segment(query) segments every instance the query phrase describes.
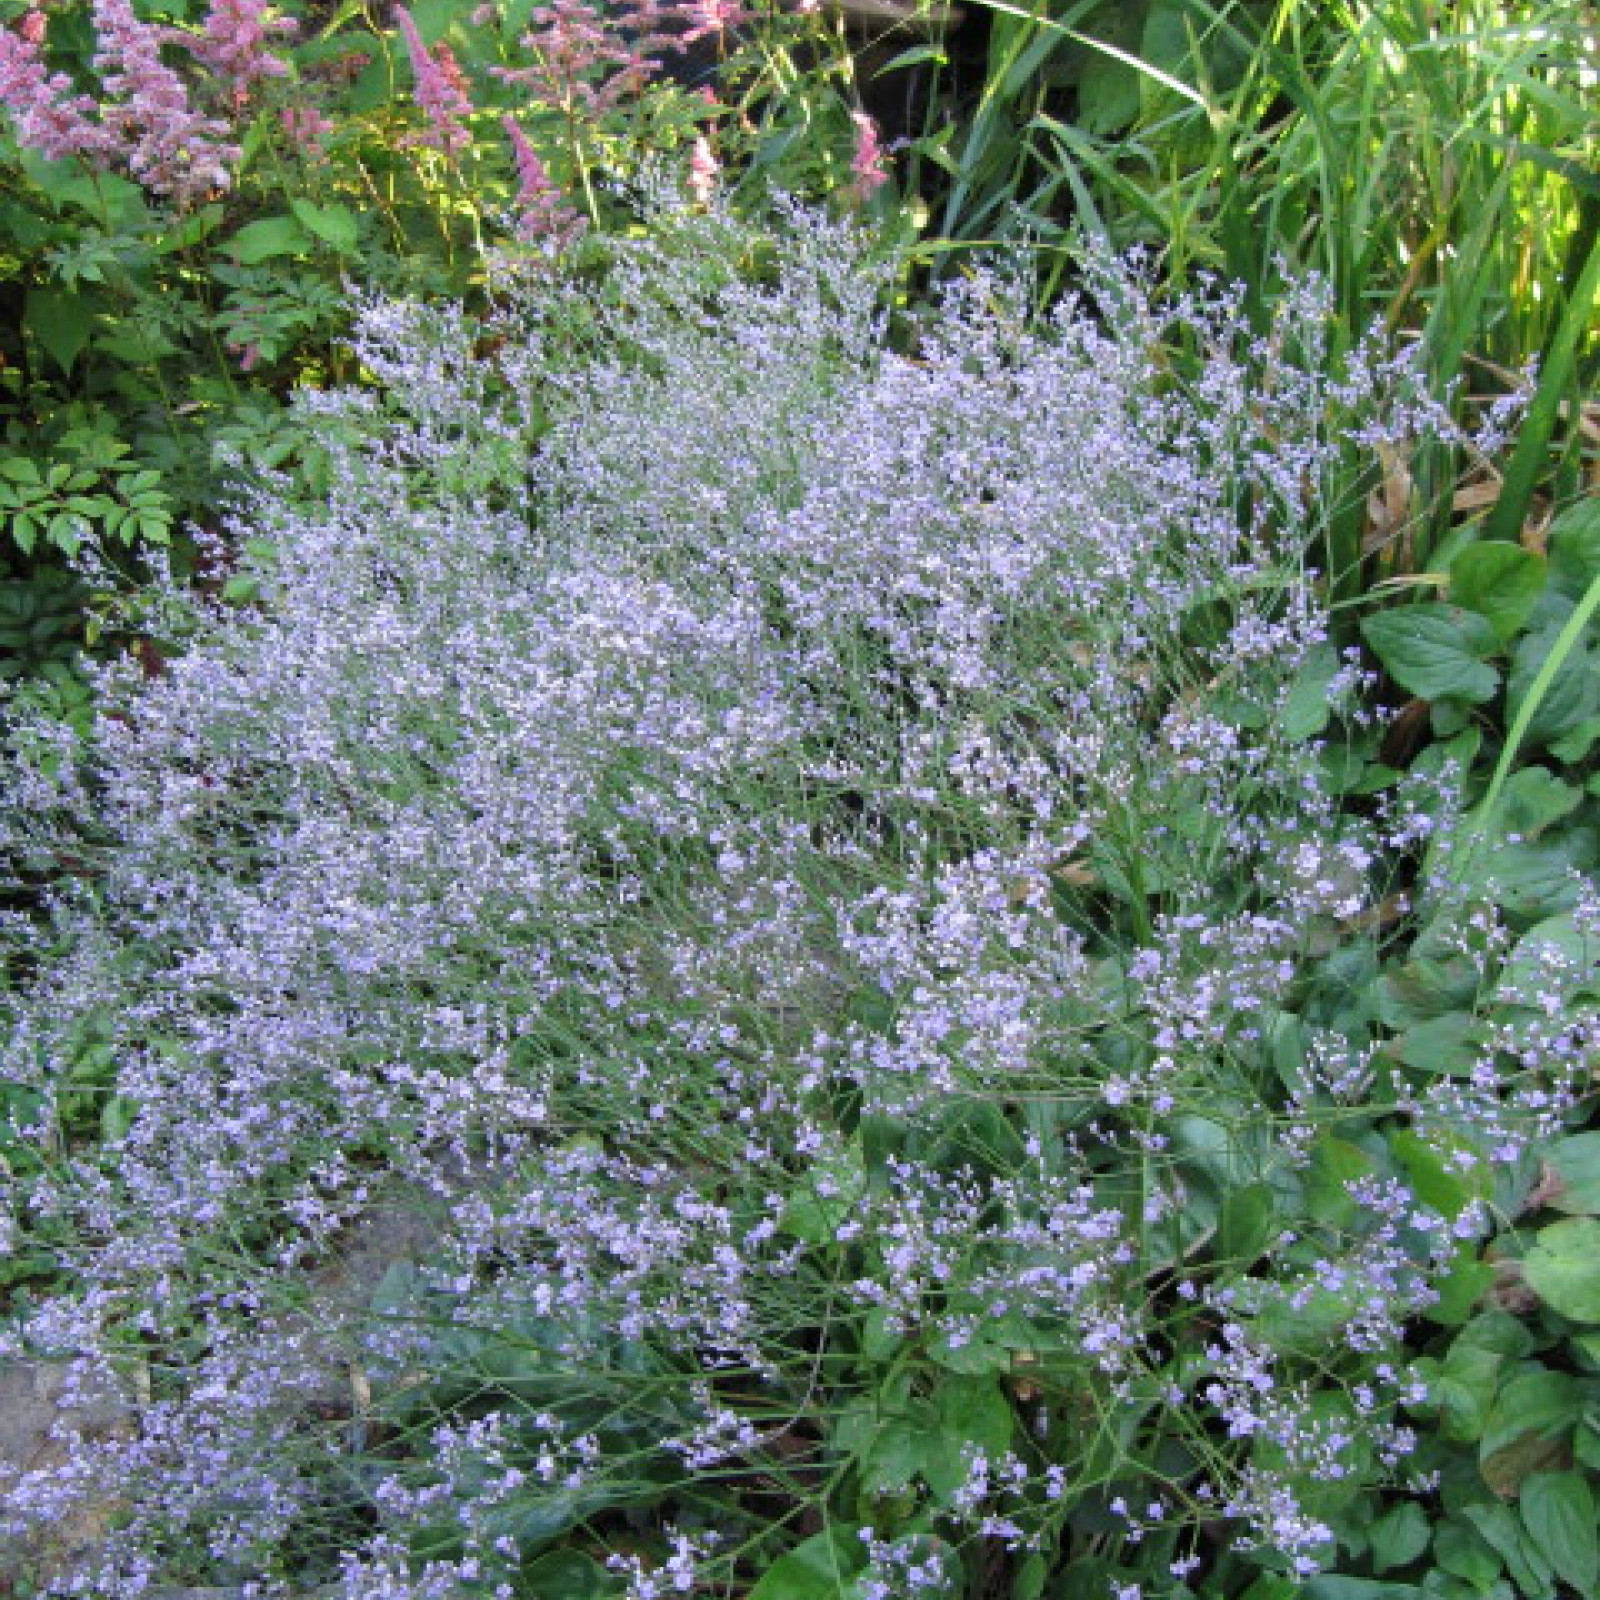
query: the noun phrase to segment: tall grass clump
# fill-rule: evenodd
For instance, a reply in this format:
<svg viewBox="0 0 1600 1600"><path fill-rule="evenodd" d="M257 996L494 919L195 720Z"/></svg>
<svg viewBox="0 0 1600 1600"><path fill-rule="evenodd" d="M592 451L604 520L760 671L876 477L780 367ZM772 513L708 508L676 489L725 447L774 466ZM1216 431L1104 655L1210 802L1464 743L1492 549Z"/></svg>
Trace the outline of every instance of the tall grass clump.
<svg viewBox="0 0 1600 1600"><path fill-rule="evenodd" d="M5 1179L11 1239L51 1250L67 1286L18 1302L5 1350L68 1360L81 1386L126 1394L129 1420L2 1486L13 1533L106 1503L115 1524L81 1588L125 1596L158 1578L342 1583L351 1597L714 1593L785 1597L1069 1592L1280 1595L1351 1546L1364 1494L1416 1472L1405 1333L1484 1225L1498 1167L1559 1122L1592 1041L1586 1024L1496 982L1513 935L1429 868L1448 818L1448 768L1342 808L1327 774L1361 673L1327 648L1311 546L1352 448L1401 450L1450 426L1407 366L1369 344L1329 361L1324 290L1303 284L1259 336L1228 292L1157 303L1134 271L1101 263L1084 295L1032 324L1020 276L978 272L911 331L884 313L896 269L851 227L792 215L774 236L717 213L663 216L650 240L617 245L604 282L536 280L489 336L452 312L367 303L354 349L374 388L301 398L333 461L325 497L283 478L240 509L226 588L156 595L144 665L104 669L89 734L19 724L4 816L8 860L43 913L10 915L4 1066L19 1136ZM1422 927L1426 957L1482 985L1480 1046L1396 1056L1359 982ZM355 1304L318 1288L365 1217L398 1205L423 1214L431 1243ZM1555 993L1559 951L1517 970ZM102 1137L83 1137L82 1099L99 1092Z"/></svg>

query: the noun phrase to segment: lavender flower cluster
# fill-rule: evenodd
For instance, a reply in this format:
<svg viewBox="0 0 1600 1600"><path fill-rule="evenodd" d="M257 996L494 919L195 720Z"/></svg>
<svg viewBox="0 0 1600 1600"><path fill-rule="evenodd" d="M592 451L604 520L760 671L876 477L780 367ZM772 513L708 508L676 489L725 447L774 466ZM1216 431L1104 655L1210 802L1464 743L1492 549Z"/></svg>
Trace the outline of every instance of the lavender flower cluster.
<svg viewBox="0 0 1600 1600"><path fill-rule="evenodd" d="M897 266L851 227L791 213L775 240L722 214L669 214L617 253L603 284L539 280L488 339L456 311L366 303L356 349L377 390L302 397L337 460L330 494L311 502L286 477L240 511L257 604L165 594L165 670L106 669L93 734L19 730L2 844L47 902L49 922L13 914L1 1075L38 1091L37 1165L1 1182L12 1235L50 1225L75 1278L4 1335L3 1353L54 1352L136 1396L135 1427L69 1440L62 1462L0 1485L12 1532L109 1499L125 1524L65 1590L134 1596L182 1549L271 1592L339 1484L362 1484L363 1514L327 1536L351 1597L508 1594L527 1543L596 1517L642 1482L715 1480L849 1411L851 1379L826 1330L1015 1370L1016 1447L923 1497L945 1532L1045 1549L1072 1505L1082 1407L1169 1418L1196 1468L1138 1495L1126 1533L1189 1518L1311 1571L1330 1540L1297 1486L1404 1464L1413 1383L1387 1356L1471 1219L1433 1214L1402 1184L1352 1178L1348 1208L1276 1240L1265 1277L1209 1255L1195 1173L1229 1162L1294 1207L1325 1117L1348 1117L1348 1062L1274 1108L1260 1066L1303 958L1377 903L1384 822L1341 818L1313 746L1282 731L1299 668L1326 636L1305 555L1350 433L1399 441L1448 426L1398 363L1369 348L1330 364L1321 289L1302 286L1260 337L1222 289L1159 306L1130 267L1094 266L1085 296L1034 320L1020 275L977 272L909 335L884 313ZM318 1310L316 1276L347 1230L396 1197L429 1213L437 1245L368 1309ZM109 1039L127 1128L98 1150L65 1144L58 1115L86 1029ZM684 1591L738 1544L685 1524L663 1566L625 1542L616 1563L639 1595ZM876 1593L944 1592L948 1564L880 1525L862 1531ZM316 1422L329 1370L360 1372L358 1413L390 1444L351 1467L358 1428ZM420 1399L455 1384L477 1409L439 1407L430 1461L407 1455ZM1471 1097L1433 1108L1455 1154L1474 1150ZM418 1554L420 1525L453 1530L448 1553ZM1310 1353L1291 1331L1309 1306L1325 1333ZM1340 1371L1362 1374L1332 1411L1324 1390Z"/></svg>

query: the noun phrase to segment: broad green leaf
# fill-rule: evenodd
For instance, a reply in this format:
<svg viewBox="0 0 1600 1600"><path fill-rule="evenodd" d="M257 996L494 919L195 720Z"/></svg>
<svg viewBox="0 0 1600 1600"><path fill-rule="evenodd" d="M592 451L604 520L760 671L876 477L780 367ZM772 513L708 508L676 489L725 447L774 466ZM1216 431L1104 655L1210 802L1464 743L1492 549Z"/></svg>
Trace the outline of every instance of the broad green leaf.
<svg viewBox="0 0 1600 1600"><path fill-rule="evenodd" d="M867 1185L857 1149L850 1145L838 1151L813 1167L808 1186L794 1189L787 1201L779 1224L786 1232L807 1243L821 1245L832 1241L840 1228L861 1206Z"/></svg>
<svg viewBox="0 0 1600 1600"><path fill-rule="evenodd" d="M1576 764L1584 759L1600 738L1600 715L1587 718L1570 732L1550 742L1549 747L1551 754L1564 763Z"/></svg>
<svg viewBox="0 0 1600 1600"><path fill-rule="evenodd" d="M1414 1194L1419 1201L1448 1220L1453 1220L1461 1214L1470 1202L1481 1197L1484 1183L1468 1182L1447 1160L1448 1151L1410 1130L1399 1130L1390 1137L1390 1146L1409 1177Z"/></svg>
<svg viewBox="0 0 1600 1600"><path fill-rule="evenodd" d="M148 210L140 187L112 172L89 172L79 160L50 160L30 149L23 149L19 163L30 182L45 193L57 209L72 205L99 220L109 219L114 223L148 218Z"/></svg>
<svg viewBox="0 0 1600 1600"><path fill-rule="evenodd" d="M1463 1443L1476 1441L1482 1437L1488 1425L1505 1360L1503 1356L1491 1351L1464 1344L1458 1339L1444 1359L1427 1372L1430 1401L1441 1410L1441 1430L1446 1438Z"/></svg>
<svg viewBox="0 0 1600 1600"><path fill-rule="evenodd" d="M1267 1183L1260 1180L1224 1189L1219 1210L1216 1249L1219 1259L1239 1263L1255 1260L1264 1252L1272 1236L1276 1213L1275 1190Z"/></svg>
<svg viewBox="0 0 1600 1600"><path fill-rule="evenodd" d="M576 1550L561 1550L544 1555L522 1568L519 1575L519 1585L525 1592L539 1596L541 1600L603 1600L620 1592L622 1581L618 1575L608 1572L590 1557Z"/></svg>
<svg viewBox="0 0 1600 1600"><path fill-rule="evenodd" d="M925 1466L931 1434L928 1426L908 1417L889 1417L876 1427L860 1453L860 1470L863 1487L871 1494L893 1494L907 1489Z"/></svg>
<svg viewBox="0 0 1600 1600"><path fill-rule="evenodd" d="M339 205L319 206L299 196L290 201L295 216L310 232L340 254L350 254L356 250L359 240L359 223L356 215L347 208Z"/></svg>
<svg viewBox="0 0 1600 1600"><path fill-rule="evenodd" d="M1570 814L1582 803L1582 791L1577 786L1567 783L1542 766L1535 765L1517 770L1507 781L1500 797L1496 821L1505 834L1533 838Z"/></svg>
<svg viewBox="0 0 1600 1600"><path fill-rule="evenodd" d="M1388 1052L1405 1065L1432 1074L1446 1075L1467 1071L1481 1059L1487 1032L1486 1026L1468 1012L1451 1010L1442 1015L1415 1022L1389 1043Z"/></svg>
<svg viewBox="0 0 1600 1600"><path fill-rule="evenodd" d="M1536 1366L1523 1369L1501 1386L1479 1446L1479 1466L1485 1482L1499 1497L1514 1497L1522 1480L1531 1474L1568 1464L1568 1443L1580 1410L1581 1395L1576 1381L1567 1375Z"/></svg>
<svg viewBox="0 0 1600 1600"><path fill-rule="evenodd" d="M242 227L222 246L245 265L253 265L278 256L305 254L310 249L310 236L293 216L277 216L258 220Z"/></svg>
<svg viewBox="0 0 1600 1600"><path fill-rule="evenodd" d="M748 1593L747 1600L839 1600L846 1592L846 1581L864 1565L864 1550L859 1536L853 1528L833 1527L808 1539L771 1564Z"/></svg>
<svg viewBox="0 0 1600 1600"><path fill-rule="evenodd" d="M1600 663L1592 640L1585 635L1574 640L1543 694L1533 706L1523 735L1524 744L1543 746L1571 734L1600 712ZM1537 679L1562 635L1566 622L1554 617L1533 627L1517 641L1507 679L1507 713L1515 720L1531 696Z"/></svg>
<svg viewBox="0 0 1600 1600"><path fill-rule="evenodd" d="M1494 1276L1492 1267L1478 1258L1476 1247L1465 1242L1457 1247L1448 1267L1437 1275L1431 1284L1438 1299L1424 1312L1429 1320L1444 1326L1459 1326L1467 1322L1493 1284Z"/></svg>
<svg viewBox="0 0 1600 1600"><path fill-rule="evenodd" d="M1391 677L1402 687L1425 700L1457 699L1472 705L1492 700L1499 686L1499 674L1482 659L1494 653L1498 642L1490 622L1476 613L1439 604L1424 604L1368 616L1361 625L1363 637Z"/></svg>
<svg viewBox="0 0 1600 1600"><path fill-rule="evenodd" d="M1545 1189L1545 1204L1556 1210L1570 1214L1592 1216L1600 1213L1600 1131L1591 1131L1565 1137L1555 1142L1545 1156L1550 1181L1540 1187Z"/></svg>
<svg viewBox="0 0 1600 1600"><path fill-rule="evenodd" d="M951 1376L941 1384L937 1397L938 1430L928 1439L922 1473L934 1492L947 1497L966 1480L970 1456L978 1452L994 1463L1005 1455L1011 1444L1016 1422L1013 1407L994 1376Z"/></svg>
<svg viewBox="0 0 1600 1600"><path fill-rule="evenodd" d="M1443 958L1417 956L1385 972L1377 985L1378 1015L1390 1028L1401 1029L1461 1011L1472 1005L1480 985L1480 973L1471 957L1460 954Z"/></svg>
<svg viewBox="0 0 1600 1600"><path fill-rule="evenodd" d="M1012 1348L987 1337L982 1327L971 1337L953 1336L948 1328L938 1328L928 1340L927 1353L930 1360L947 1371L967 1375L997 1374L1010 1371L1015 1361Z"/></svg>
<svg viewBox="0 0 1600 1600"><path fill-rule="evenodd" d="M1519 1504L1522 1520L1536 1547L1557 1575L1589 1600L1600 1583L1600 1538L1595 1501L1585 1477L1576 1471L1534 1474L1522 1482Z"/></svg>
<svg viewBox="0 0 1600 1600"><path fill-rule="evenodd" d="M1553 1571L1510 1506L1499 1503L1487 1503L1472 1507L1473 1526L1502 1558L1511 1577L1525 1597L1542 1597L1550 1593Z"/></svg>
<svg viewBox="0 0 1600 1600"><path fill-rule="evenodd" d="M1570 912L1542 920L1522 936L1509 955L1500 976L1497 999L1530 1006L1541 1001L1554 990L1569 996L1600 978L1600 941Z"/></svg>
<svg viewBox="0 0 1600 1600"><path fill-rule="evenodd" d="M1283 730L1292 741L1302 741L1322 732L1330 719L1329 686L1341 667L1338 654L1331 644L1323 643L1309 653L1292 682L1282 710Z"/></svg>
<svg viewBox="0 0 1600 1600"><path fill-rule="evenodd" d="M1580 883L1588 864L1585 858L1589 847L1584 831L1567 829L1533 843L1510 845L1469 841L1470 853L1456 867L1457 884L1476 892L1480 898L1492 899L1521 923L1535 923L1573 909L1580 896Z"/></svg>
<svg viewBox="0 0 1600 1600"><path fill-rule="evenodd" d="M1374 1570L1380 1574L1409 1564L1419 1558L1430 1544L1430 1528L1427 1516L1420 1505L1413 1501L1407 1501L1391 1509L1374 1523L1369 1532L1369 1544Z"/></svg>
<svg viewBox="0 0 1600 1600"><path fill-rule="evenodd" d="M1422 1591L1413 1585L1334 1574L1323 1574L1309 1580L1298 1592L1305 1600L1421 1600Z"/></svg>
<svg viewBox="0 0 1600 1600"><path fill-rule="evenodd" d="M25 303L24 320L26 328L63 372L70 372L90 337L94 321L93 302L83 295L39 288L28 290Z"/></svg>
<svg viewBox="0 0 1600 1600"><path fill-rule="evenodd" d="M1534 1347L1533 1336L1524 1322L1504 1311L1492 1310L1479 1315L1461 1330L1452 1348L1468 1348L1487 1351L1515 1362L1529 1355Z"/></svg>
<svg viewBox="0 0 1600 1600"><path fill-rule="evenodd" d="M1540 1230L1535 1244L1523 1262L1525 1281L1544 1302L1561 1315L1578 1322L1600 1323L1600 1221L1585 1216L1554 1223Z"/></svg>
<svg viewBox="0 0 1600 1600"><path fill-rule="evenodd" d="M1009 1600L1042 1600L1049 1579L1051 1562L1039 1552L1034 1552L1024 1560L1011 1584Z"/></svg>
<svg viewBox="0 0 1600 1600"><path fill-rule="evenodd" d="M1502 1570L1502 1561L1492 1546L1468 1523L1452 1518L1437 1525L1433 1537L1433 1557L1442 1570L1466 1581L1478 1592L1484 1592L1495 1582Z"/></svg>
<svg viewBox="0 0 1600 1600"><path fill-rule="evenodd" d="M1548 534L1551 574L1575 599L1600 575L1600 497L1590 495L1568 507L1552 521Z"/></svg>
<svg viewBox="0 0 1600 1600"><path fill-rule="evenodd" d="M1451 601L1487 618L1501 644L1507 643L1521 629L1546 583L1545 559L1515 544L1492 540L1467 546L1456 557L1449 568Z"/></svg>
<svg viewBox="0 0 1600 1600"><path fill-rule="evenodd" d="M1371 1176L1375 1165L1373 1157L1356 1145L1326 1134L1314 1147L1307 1186L1307 1201L1311 1217L1324 1226L1341 1227L1349 1224L1358 1209L1348 1190L1348 1183Z"/></svg>

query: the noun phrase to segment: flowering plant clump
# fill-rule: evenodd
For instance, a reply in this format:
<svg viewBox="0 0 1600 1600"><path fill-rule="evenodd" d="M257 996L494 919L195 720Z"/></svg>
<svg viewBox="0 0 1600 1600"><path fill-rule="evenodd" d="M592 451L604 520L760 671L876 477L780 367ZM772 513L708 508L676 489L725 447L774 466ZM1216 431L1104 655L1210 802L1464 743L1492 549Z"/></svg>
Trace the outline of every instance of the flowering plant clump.
<svg viewBox="0 0 1600 1600"><path fill-rule="evenodd" d="M356 1597L728 1592L791 1596L1293 1594L1304 1577L1362 1554L1373 1493L1427 1488L1413 1423L1429 1399L1406 1343L1480 1245L1506 1162L1560 1128L1594 1051L1593 1005L1527 1005L1520 982L1575 993L1584 967L1462 890L1447 762L1350 807L1332 777L1363 674L1333 650L1305 554L1348 453L1449 428L1400 362L1370 345L1330 362L1319 286L1302 286L1260 337L1220 289L1160 305L1129 267L1093 267L1085 296L1034 322L1020 277L978 272L912 331L883 311L897 268L852 227L792 213L776 237L701 207L612 252L604 284L543 279L482 332L456 312L369 300L355 349L378 389L301 397L335 460L325 497L280 479L242 507L230 600L170 589L157 609L164 670L105 669L91 732L19 726L3 842L23 882L46 881L47 921L12 915L4 1063L21 1144L5 1181L12 1241L46 1238L75 1287L19 1306L5 1349L62 1356L82 1386L128 1395L130 1425L68 1439L63 1458L0 1486L14 1534L110 1499L120 1516L79 1591L131 1596L156 1578L339 1582ZM368 1294L335 1304L316 1287L365 1216L413 1205L430 1241ZM1431 1057L1413 1040L1400 958L1445 969L1474 1028ZM71 1137L89 1056L106 1096L103 1144ZM1592 939L1600 905L1568 874L1569 928Z"/></svg>
<svg viewBox="0 0 1600 1600"><path fill-rule="evenodd" d="M626 188L659 167L703 196L777 182L857 208L867 196L851 166L848 107L858 103L844 42L824 19L770 6L759 16L725 0L646 0L616 5L339 8L249 0L0 0L0 164L8 314L0 338L0 579L17 583L32 603L21 646L0 637L0 675L31 669L40 641L51 637L51 669L70 677L80 647L101 645L125 595L144 577L143 552L178 532L171 559L181 571L197 559L183 526L215 527L228 480L246 462L265 471L303 450L284 405L294 386L349 382L359 375L342 354L352 272L370 287L482 303L488 253L509 245L536 263L569 251L584 234L632 222ZM60 640L41 626L84 539L106 547L110 587ZM803 48L816 68L797 89L791 54Z"/></svg>

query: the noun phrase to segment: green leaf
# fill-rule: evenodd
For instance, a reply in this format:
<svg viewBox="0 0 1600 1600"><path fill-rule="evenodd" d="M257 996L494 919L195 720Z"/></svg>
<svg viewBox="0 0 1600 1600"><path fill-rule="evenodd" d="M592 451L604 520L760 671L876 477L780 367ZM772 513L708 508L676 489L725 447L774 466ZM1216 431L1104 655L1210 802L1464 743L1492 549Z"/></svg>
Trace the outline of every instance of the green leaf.
<svg viewBox="0 0 1600 1600"><path fill-rule="evenodd" d="M69 374L88 341L93 327L93 302L80 294L70 294L55 290L36 288L28 290L25 303L24 322L27 329L61 370Z"/></svg>
<svg viewBox="0 0 1600 1600"><path fill-rule="evenodd" d="M1015 1426L1015 1415L1011 1404L994 1377L969 1377L953 1376L941 1385L937 1399L938 1416L947 1440L974 1447L992 1461L997 1461L1009 1448Z"/></svg>
<svg viewBox="0 0 1600 1600"><path fill-rule="evenodd" d="M1550 742L1549 751L1564 763L1575 764L1583 760L1600 738L1600 714L1586 719L1570 732Z"/></svg>
<svg viewBox="0 0 1600 1600"><path fill-rule="evenodd" d="M1499 674L1482 659L1495 651L1498 641L1490 622L1473 612L1438 604L1425 604L1368 616L1361 625L1363 637L1391 677L1406 690L1426 700L1456 699L1471 704L1482 704L1493 698L1499 685Z"/></svg>
<svg viewBox="0 0 1600 1600"><path fill-rule="evenodd" d="M833 1241L839 1229L860 1208L866 1188L866 1178L857 1149L852 1145L835 1152L812 1168L809 1187L796 1189L787 1199L780 1223L785 1232L809 1244L823 1245Z"/></svg>
<svg viewBox="0 0 1600 1600"><path fill-rule="evenodd" d="M1568 816L1582 803L1582 791L1577 786L1564 782L1544 767L1536 765L1520 769L1509 778L1500 797L1498 818L1494 819L1505 833L1533 838Z"/></svg>
<svg viewBox="0 0 1600 1600"><path fill-rule="evenodd" d="M1462 1444L1480 1440L1487 1428L1505 1360L1500 1354L1465 1344L1458 1338L1446 1356L1428 1375L1429 1399L1441 1411L1440 1430L1445 1438Z"/></svg>
<svg viewBox="0 0 1600 1600"><path fill-rule="evenodd" d="M1501 644L1505 644L1523 627L1546 582L1546 564L1543 558L1511 542L1487 541L1466 546L1456 557L1449 567L1451 601L1487 618Z"/></svg>
<svg viewBox="0 0 1600 1600"><path fill-rule="evenodd" d="M1446 1162L1446 1153L1434 1142L1404 1128L1391 1135L1390 1146L1410 1178L1413 1192L1419 1201L1448 1220L1456 1219L1472 1201L1481 1198L1482 1183L1468 1182Z"/></svg>
<svg viewBox="0 0 1600 1600"><path fill-rule="evenodd" d="M1218 1259L1236 1263L1252 1262L1263 1254L1273 1234L1277 1208L1275 1190L1267 1183L1259 1180L1237 1187L1225 1186L1219 1212L1216 1246Z"/></svg>
<svg viewBox="0 0 1600 1600"><path fill-rule="evenodd" d="M356 215L346 207L338 205L318 206L303 198L296 197L290 203L296 218L314 235L340 254L354 253L359 241L359 224Z"/></svg>
<svg viewBox="0 0 1600 1600"><path fill-rule="evenodd" d="M143 192L137 185L113 173L88 171L81 161L69 159L51 160L31 150L23 149L19 163L30 182L46 194L57 209L74 206L100 220L123 221L149 218Z"/></svg>
<svg viewBox="0 0 1600 1600"><path fill-rule="evenodd" d="M1465 1580L1479 1592L1486 1590L1498 1579L1502 1570L1502 1562L1495 1550L1472 1526L1452 1518L1440 1524L1434 1532L1433 1543L1434 1558L1440 1569Z"/></svg>
<svg viewBox="0 0 1600 1600"><path fill-rule="evenodd" d="M1467 1322L1485 1295L1493 1287L1494 1275L1492 1267L1478 1258L1476 1247L1468 1241L1457 1246L1448 1266L1431 1283L1438 1299L1424 1312L1429 1320L1444 1326L1459 1326Z"/></svg>
<svg viewBox="0 0 1600 1600"><path fill-rule="evenodd" d="M1523 1479L1536 1472L1568 1464L1568 1442L1581 1408L1581 1393L1574 1378L1535 1365L1519 1372L1500 1389L1479 1446L1480 1471L1489 1487L1500 1497L1513 1497Z"/></svg>
<svg viewBox="0 0 1600 1600"><path fill-rule="evenodd" d="M1566 1220L1541 1229L1523 1264L1525 1281L1544 1302L1561 1315L1584 1323L1600 1323L1600 1221L1585 1217Z"/></svg>
<svg viewBox="0 0 1600 1600"><path fill-rule="evenodd" d="M1414 1585L1389 1582L1332 1574L1323 1574L1309 1580L1298 1593L1306 1600L1420 1600L1422 1592Z"/></svg>
<svg viewBox="0 0 1600 1600"><path fill-rule="evenodd" d="M1471 1007L1481 982L1477 966L1470 956L1458 955L1442 958L1420 955L1384 972L1377 987L1378 1015L1385 1025L1400 1030Z"/></svg>
<svg viewBox="0 0 1600 1600"><path fill-rule="evenodd" d="M1369 1532L1370 1549L1374 1570L1380 1574L1415 1561L1427 1550L1430 1542L1430 1528L1428 1519L1421 1506L1412 1500L1395 1507L1373 1524Z"/></svg>
<svg viewBox="0 0 1600 1600"><path fill-rule="evenodd" d="M860 1470L863 1487L872 1494L895 1494L908 1488L924 1467L928 1451L929 1430L911 1418L891 1417L879 1423L860 1454Z"/></svg>
<svg viewBox="0 0 1600 1600"><path fill-rule="evenodd" d="M244 265L254 265L273 257L303 254L310 250L311 238L293 216L279 216L259 220L245 225L224 246Z"/></svg>
<svg viewBox="0 0 1600 1600"><path fill-rule="evenodd" d="M1511 1508L1505 1504L1487 1503L1474 1506L1471 1511L1474 1527L1503 1559L1510 1575L1524 1596L1541 1597L1549 1593L1553 1572Z"/></svg>
<svg viewBox="0 0 1600 1600"><path fill-rule="evenodd" d="M864 1564L864 1553L860 1538L853 1529L834 1527L810 1538L771 1564L748 1593L747 1600L840 1600L847 1592L845 1584Z"/></svg>
<svg viewBox="0 0 1600 1600"><path fill-rule="evenodd" d="M1568 594L1576 598L1600 575L1600 497L1590 495L1566 508L1551 524L1548 534L1551 574Z"/></svg>
<svg viewBox="0 0 1600 1600"><path fill-rule="evenodd" d="M1467 1012L1453 1010L1415 1023L1389 1043L1388 1051L1403 1064L1432 1074L1447 1075L1468 1071L1482 1059L1487 1033L1486 1025Z"/></svg>
<svg viewBox="0 0 1600 1600"><path fill-rule="evenodd" d="M1501 972L1496 997L1502 1001L1532 1006L1547 997L1553 988L1568 996L1593 983L1600 974L1600 942L1573 913L1565 913L1537 922L1513 947Z"/></svg>
<svg viewBox="0 0 1600 1600"><path fill-rule="evenodd" d="M1324 642L1308 653L1291 683L1282 712L1282 725L1287 736L1298 743L1323 731L1330 719L1329 686L1341 667L1339 657L1333 645Z"/></svg>
<svg viewBox="0 0 1600 1600"><path fill-rule="evenodd" d="M561 1550L544 1555L521 1569L518 1586L544 1600L603 1600L620 1592L621 1578L608 1572L590 1557L574 1550Z"/></svg>
<svg viewBox="0 0 1600 1600"><path fill-rule="evenodd" d="M1042 1600L1049 1579L1051 1562L1037 1551L1028 1556L1018 1569L1011 1586L1009 1600Z"/></svg>
<svg viewBox="0 0 1600 1600"><path fill-rule="evenodd" d="M1578 1215L1600 1215L1600 1130L1563 1137L1552 1146L1546 1154L1547 1180L1541 1187L1545 1192L1545 1204L1558 1211Z"/></svg>
<svg viewBox="0 0 1600 1600"><path fill-rule="evenodd" d="M1572 733L1600 711L1600 665L1592 640L1583 635L1566 641L1566 649L1542 693L1535 699L1534 690L1547 663L1563 640L1566 623L1560 618L1552 618L1531 629L1517 641L1507 680L1507 713L1515 721L1527 706L1528 718L1522 733L1522 742L1542 746Z"/></svg>
<svg viewBox="0 0 1600 1600"><path fill-rule="evenodd" d="M1600 1579L1600 1535L1597 1531L1595 1501L1585 1477L1575 1471L1533 1474L1521 1484L1520 1513L1531 1539L1557 1575L1588 1599L1594 1595Z"/></svg>

